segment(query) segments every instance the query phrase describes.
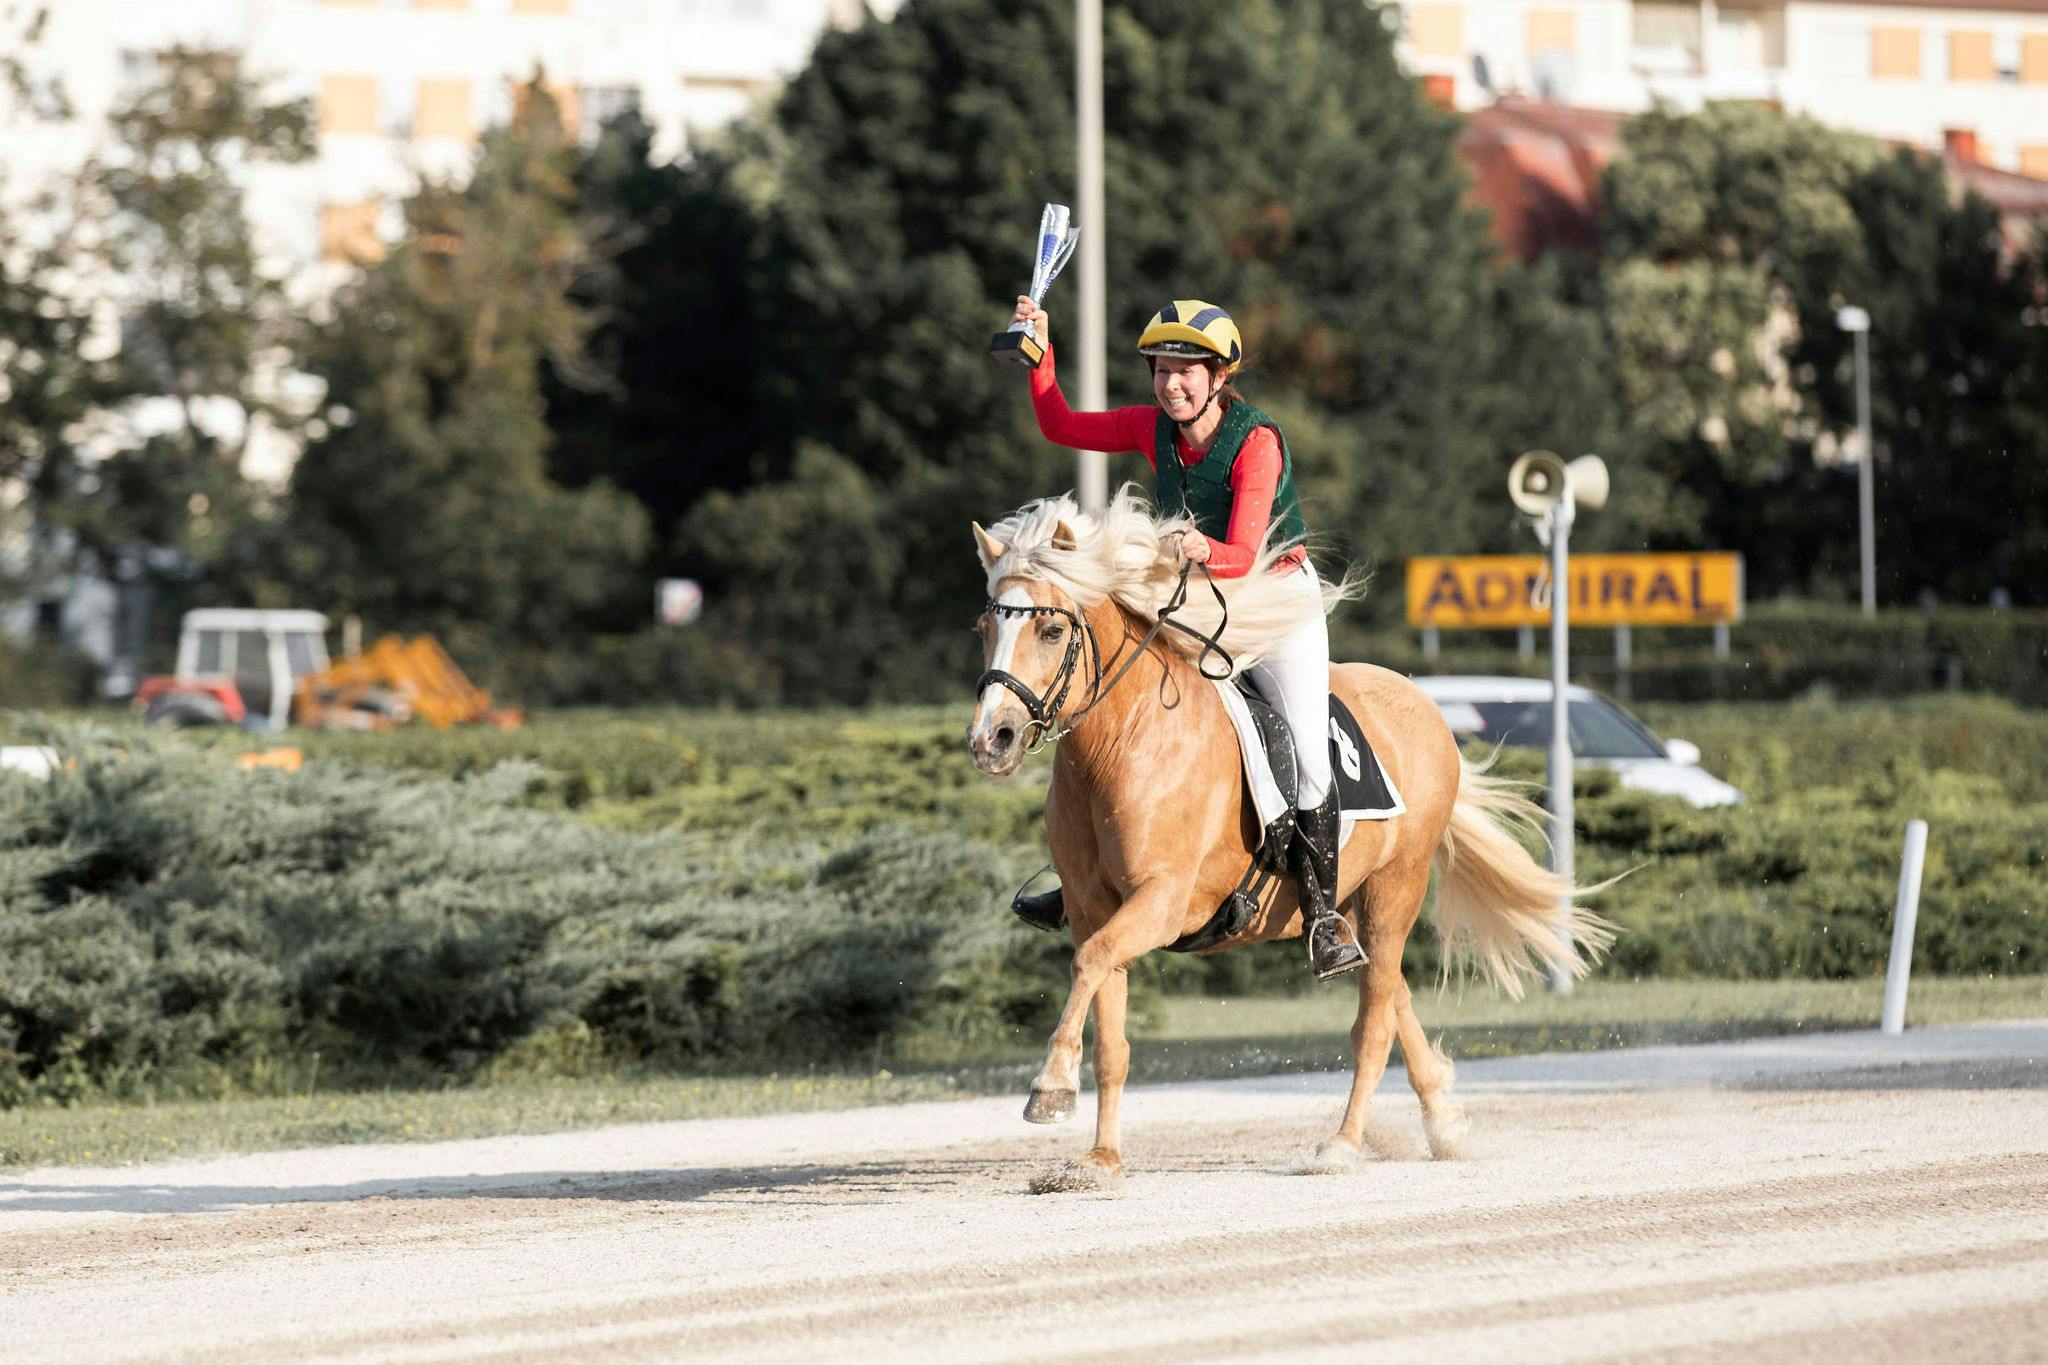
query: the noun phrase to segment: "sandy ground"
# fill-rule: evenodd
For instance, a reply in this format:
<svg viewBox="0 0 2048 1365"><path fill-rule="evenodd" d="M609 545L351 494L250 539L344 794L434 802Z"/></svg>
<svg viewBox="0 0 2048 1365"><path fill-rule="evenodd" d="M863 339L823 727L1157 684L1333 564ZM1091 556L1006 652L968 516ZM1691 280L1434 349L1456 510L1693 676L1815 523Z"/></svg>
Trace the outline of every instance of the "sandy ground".
<svg viewBox="0 0 2048 1365"><path fill-rule="evenodd" d="M1017 1118L1021 1098L417 1146L337 1148L129 1168L43 1170L0 1179L0 1352L16 1360L341 1361L940 1358L1019 1360L1108 1351L1172 1358L1774 1361L2043 1360L2048 1340L2048 1022L1465 1063L1458 1082L1475 1130L1460 1160L1428 1161L1415 1104L1396 1073L1375 1104L1375 1157L1347 1176L1296 1174L1341 1107L1344 1077L1325 1075L1133 1090L1126 1102L1126 1177L1103 1191L1031 1196L1030 1179L1087 1146L1091 1108L1065 1129L1030 1129Z"/></svg>

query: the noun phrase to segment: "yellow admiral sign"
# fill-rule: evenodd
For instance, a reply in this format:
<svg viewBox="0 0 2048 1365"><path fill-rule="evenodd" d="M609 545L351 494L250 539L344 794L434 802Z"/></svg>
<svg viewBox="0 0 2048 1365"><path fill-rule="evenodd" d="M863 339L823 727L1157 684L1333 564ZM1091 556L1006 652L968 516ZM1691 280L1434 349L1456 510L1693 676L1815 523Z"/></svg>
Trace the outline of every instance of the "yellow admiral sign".
<svg viewBox="0 0 2048 1365"><path fill-rule="evenodd" d="M1568 617L1573 626L1676 626L1732 623L1741 620L1743 583L1741 554L1731 552L1570 555ZM1407 561L1407 620L1414 626L1444 628L1489 628L1547 624L1550 620L1548 559L1544 555L1429 557Z"/></svg>

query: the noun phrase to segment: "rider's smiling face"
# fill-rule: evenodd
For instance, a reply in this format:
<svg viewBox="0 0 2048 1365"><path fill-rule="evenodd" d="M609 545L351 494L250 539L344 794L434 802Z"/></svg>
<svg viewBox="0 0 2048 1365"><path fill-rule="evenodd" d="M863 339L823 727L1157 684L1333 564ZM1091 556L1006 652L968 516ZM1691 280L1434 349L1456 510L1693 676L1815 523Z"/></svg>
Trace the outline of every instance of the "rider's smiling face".
<svg viewBox="0 0 2048 1365"><path fill-rule="evenodd" d="M1207 363L1193 359L1170 356L1154 356L1153 361L1153 382L1156 400L1171 419L1182 422L1192 419L1202 408L1220 382L1215 372Z"/></svg>

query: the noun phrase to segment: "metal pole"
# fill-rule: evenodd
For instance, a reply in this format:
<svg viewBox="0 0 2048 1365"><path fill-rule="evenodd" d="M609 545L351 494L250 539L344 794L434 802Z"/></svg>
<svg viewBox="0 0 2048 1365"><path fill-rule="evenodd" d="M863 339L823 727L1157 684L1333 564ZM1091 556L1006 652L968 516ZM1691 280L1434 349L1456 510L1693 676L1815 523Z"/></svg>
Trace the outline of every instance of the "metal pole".
<svg viewBox="0 0 2048 1365"><path fill-rule="evenodd" d="M1908 822L1895 908L1893 933L1881 1019L1881 1030L1889 1035L1903 1032L1908 982L1928 827L1924 820L1916 819Z"/></svg>
<svg viewBox="0 0 2048 1365"><path fill-rule="evenodd" d="M1102 59L1102 0L1076 0L1078 190L1080 323L1080 408L1096 412L1106 408L1106 351L1105 214L1103 172ZM1100 511L1107 503L1106 456L1099 452L1078 452L1076 488L1083 511Z"/></svg>
<svg viewBox="0 0 2048 1365"><path fill-rule="evenodd" d="M1569 491L1549 511L1550 524L1552 733L1548 757L1548 779L1552 825L1553 869L1568 883L1574 882L1574 842L1573 763L1568 723L1569 579L1568 539L1575 511ZM1555 966L1550 973L1550 989L1557 994L1571 994L1574 981L1569 971Z"/></svg>
<svg viewBox="0 0 2048 1365"><path fill-rule="evenodd" d="M1874 615L1876 607L1874 529L1874 449L1872 443L1869 396L1868 331L1867 326L1854 331L1860 457L1859 470L1859 497L1862 605L1865 616Z"/></svg>

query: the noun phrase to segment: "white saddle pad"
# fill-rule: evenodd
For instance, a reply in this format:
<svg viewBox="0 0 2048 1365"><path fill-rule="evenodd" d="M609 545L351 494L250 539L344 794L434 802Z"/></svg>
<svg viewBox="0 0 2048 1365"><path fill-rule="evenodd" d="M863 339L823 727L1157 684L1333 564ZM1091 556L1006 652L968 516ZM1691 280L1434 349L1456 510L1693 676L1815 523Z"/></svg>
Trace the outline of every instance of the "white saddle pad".
<svg viewBox="0 0 2048 1365"><path fill-rule="evenodd" d="M1280 817L1287 806L1287 799L1274 781L1269 760L1251 712L1234 682L1211 680L1238 737L1242 766L1258 819L1261 843L1267 826ZM1385 820L1405 812L1405 804L1382 764L1382 773L1391 801L1386 806L1370 809L1344 809L1341 813L1340 844L1347 839L1354 825L1361 820ZM1355 765L1356 755L1332 755Z"/></svg>

